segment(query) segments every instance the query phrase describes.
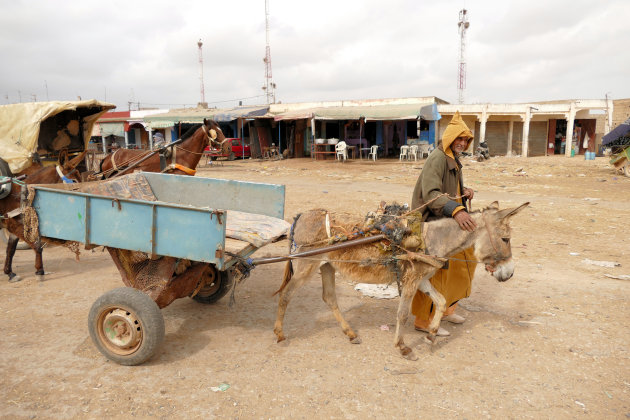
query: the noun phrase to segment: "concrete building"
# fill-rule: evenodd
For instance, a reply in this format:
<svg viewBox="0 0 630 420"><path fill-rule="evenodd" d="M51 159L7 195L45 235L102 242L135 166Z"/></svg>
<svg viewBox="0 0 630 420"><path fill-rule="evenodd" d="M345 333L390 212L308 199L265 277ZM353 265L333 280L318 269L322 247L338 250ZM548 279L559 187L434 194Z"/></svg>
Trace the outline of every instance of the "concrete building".
<svg viewBox="0 0 630 420"><path fill-rule="evenodd" d="M506 155L537 156L560 154L567 156L582 154L586 151L597 152L603 135L611 129L614 105L611 99L593 100L574 100L528 103L524 104L442 104L437 106L442 118L439 122L438 138L440 138L453 114L459 111L467 125L472 129L475 136L474 147L484 140L487 144L492 155ZM570 139L568 148L566 139Z"/></svg>

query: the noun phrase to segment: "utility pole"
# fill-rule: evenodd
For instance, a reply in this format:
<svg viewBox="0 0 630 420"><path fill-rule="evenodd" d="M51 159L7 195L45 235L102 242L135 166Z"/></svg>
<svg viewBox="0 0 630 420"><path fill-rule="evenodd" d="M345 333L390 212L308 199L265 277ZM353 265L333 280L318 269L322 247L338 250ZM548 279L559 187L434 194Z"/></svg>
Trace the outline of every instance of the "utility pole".
<svg viewBox="0 0 630 420"><path fill-rule="evenodd" d="M464 93L466 86L466 63L465 56L466 32L470 24L469 25L466 8L459 11L459 20L458 24L460 37L460 44L458 78L458 104L464 104Z"/></svg>
<svg viewBox="0 0 630 420"><path fill-rule="evenodd" d="M270 48L269 29L269 0L265 0L266 41L266 52L265 57L263 60L265 64L265 85L261 88L265 91L267 99L267 104L275 103L275 91L276 85L273 81L272 76L272 69Z"/></svg>

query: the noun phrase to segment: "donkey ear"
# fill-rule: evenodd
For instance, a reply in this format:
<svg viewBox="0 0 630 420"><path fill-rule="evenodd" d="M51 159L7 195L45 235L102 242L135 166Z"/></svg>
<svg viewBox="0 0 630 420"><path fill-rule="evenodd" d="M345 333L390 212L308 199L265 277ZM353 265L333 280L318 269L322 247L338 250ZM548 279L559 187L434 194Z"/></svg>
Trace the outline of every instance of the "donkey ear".
<svg viewBox="0 0 630 420"><path fill-rule="evenodd" d="M490 209L494 209L498 210L499 209L499 205L498 201L494 201L486 208Z"/></svg>
<svg viewBox="0 0 630 420"><path fill-rule="evenodd" d="M203 120L203 125L208 126L209 124L209 120L205 118Z"/></svg>
<svg viewBox="0 0 630 420"><path fill-rule="evenodd" d="M513 216L519 212L530 204L529 202L526 202L521 205L515 208L502 210L497 213L498 218L501 219L509 218Z"/></svg>

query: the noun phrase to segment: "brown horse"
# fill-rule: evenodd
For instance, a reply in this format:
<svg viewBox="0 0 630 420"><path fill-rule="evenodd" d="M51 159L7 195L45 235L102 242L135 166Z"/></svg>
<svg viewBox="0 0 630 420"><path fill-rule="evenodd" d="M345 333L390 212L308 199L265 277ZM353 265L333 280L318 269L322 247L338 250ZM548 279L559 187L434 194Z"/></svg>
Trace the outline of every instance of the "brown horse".
<svg viewBox="0 0 630 420"><path fill-rule="evenodd" d="M196 167L203 154L205 147L212 141L221 142L226 139L218 124L213 120L204 119L203 125L193 127L182 136L182 143L171 147L170 154L170 162L164 170L161 168L160 157L156 152L127 149L119 149L108 155L102 160L100 168L103 177L107 178L123 171L127 168L137 163L132 171L165 172L176 174L194 175Z"/></svg>
<svg viewBox="0 0 630 420"><path fill-rule="evenodd" d="M291 259L287 264L282 285L278 291L280 295L274 331L279 342L285 339L283 331L283 322L287 306L294 292L319 270L321 274L323 287L323 299L330 308L343 331L352 343L360 343L360 339L343 317L338 307L335 289L335 270L365 283L386 283L398 280L401 295L398 308L395 345L406 359L415 360L414 352L404 343L401 329L407 321L413 296L417 289L429 295L437 309L429 328L429 340L433 343L446 305L444 297L431 285L430 280L443 263L429 256L447 258L474 245L476 260L484 263L487 270L493 274L498 281L505 281L512 277L514 267L511 256L509 219L530 203L525 203L516 208L500 210L496 202L484 210L470 213L478 226L473 233L462 230L454 219L446 218L426 223L420 228L412 223L402 222L404 236L399 236L400 246L386 245L363 244L322 254L321 260L298 259L294 275ZM345 233L353 231L353 225L338 221L324 210L312 210L297 217L293 226L289 246L297 246L297 253L319 247L330 239L331 224ZM424 241L427 255L418 253L417 249Z"/></svg>
<svg viewBox="0 0 630 420"><path fill-rule="evenodd" d="M42 255L43 246L40 242L32 243L25 240L24 229L20 210L21 194L25 188L22 184L45 184L66 182L70 180L78 182L81 177L76 169L83 159L86 152L82 153L70 160L66 157L68 153L62 152L57 165L43 167L38 163L32 165L24 171L14 175L15 179L26 174L23 183L13 181L10 194L0 201L0 213L4 216L2 220L2 227L7 229L11 234L7 242L4 272L9 278L9 282L16 282L22 279L12 271L12 262L19 240L26 242L34 251L36 255L35 261L36 275L40 280L44 280L44 273Z"/></svg>

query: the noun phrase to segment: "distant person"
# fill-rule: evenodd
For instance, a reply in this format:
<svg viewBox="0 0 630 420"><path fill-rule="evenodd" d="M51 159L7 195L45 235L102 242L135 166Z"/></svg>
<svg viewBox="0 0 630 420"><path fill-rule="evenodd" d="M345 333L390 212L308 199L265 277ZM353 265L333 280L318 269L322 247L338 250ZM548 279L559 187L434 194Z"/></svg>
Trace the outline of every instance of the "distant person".
<svg viewBox="0 0 630 420"><path fill-rule="evenodd" d="M167 144L164 137L162 133L158 132L153 135L153 148L155 149L160 148L166 145Z"/></svg>
<svg viewBox="0 0 630 420"><path fill-rule="evenodd" d="M477 156L477 161L481 161L486 160L490 158L489 148L486 142L484 141L480 142L478 147L477 148L476 152Z"/></svg>
<svg viewBox="0 0 630 420"><path fill-rule="evenodd" d="M474 193L472 189L463 186L462 165L459 158L473 140L473 135L460 116L459 112L456 112L446 129L438 146L428 157L415 186L412 198L412 209L416 209L425 203L429 203L421 209L424 221L449 217L455 219L462 230L472 232L477 226L466 210L466 201L473 199ZM452 256L447 269L440 269L431 279L431 283L436 290L444 296L447 308L442 319L457 324L463 323L465 318L455 313L458 301L469 296L471 291L471 284L476 265L474 261L473 249L470 248ZM415 317L415 330L427 332L435 311L432 301L426 294L417 291L412 302L412 312ZM438 337L450 335L448 331L440 327L437 333Z"/></svg>

